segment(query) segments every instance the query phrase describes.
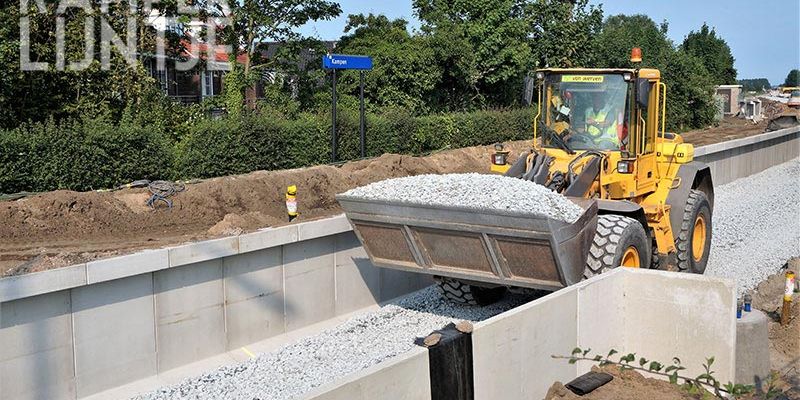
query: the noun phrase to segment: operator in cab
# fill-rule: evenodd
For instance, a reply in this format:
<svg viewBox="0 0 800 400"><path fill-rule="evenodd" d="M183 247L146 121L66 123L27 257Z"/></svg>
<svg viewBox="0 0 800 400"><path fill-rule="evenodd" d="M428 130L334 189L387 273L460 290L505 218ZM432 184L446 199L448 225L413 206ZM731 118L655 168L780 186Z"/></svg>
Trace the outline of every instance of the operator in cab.
<svg viewBox="0 0 800 400"><path fill-rule="evenodd" d="M594 92L591 97L592 101L590 106L585 110L585 126L584 131L591 137L595 144L603 148L618 148L619 144L617 115L619 111L614 109L612 102L607 101L607 97L604 92Z"/></svg>

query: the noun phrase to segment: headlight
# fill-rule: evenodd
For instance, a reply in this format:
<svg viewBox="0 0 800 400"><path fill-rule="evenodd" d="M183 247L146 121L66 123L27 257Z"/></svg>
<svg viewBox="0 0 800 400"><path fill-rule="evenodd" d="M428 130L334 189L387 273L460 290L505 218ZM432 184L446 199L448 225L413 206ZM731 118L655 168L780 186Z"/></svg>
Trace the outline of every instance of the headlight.
<svg viewBox="0 0 800 400"><path fill-rule="evenodd" d="M633 172L633 161L619 161L617 167L617 169L618 173L625 174L629 174Z"/></svg>
<svg viewBox="0 0 800 400"><path fill-rule="evenodd" d="M505 165L506 163L506 156L508 156L504 153L497 153L492 156L492 163L496 165Z"/></svg>

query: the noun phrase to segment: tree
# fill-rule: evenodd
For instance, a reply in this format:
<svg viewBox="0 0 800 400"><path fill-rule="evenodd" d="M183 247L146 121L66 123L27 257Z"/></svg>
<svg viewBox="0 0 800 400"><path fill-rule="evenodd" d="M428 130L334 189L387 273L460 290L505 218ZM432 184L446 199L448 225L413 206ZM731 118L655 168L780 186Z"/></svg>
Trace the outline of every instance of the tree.
<svg viewBox="0 0 800 400"><path fill-rule="evenodd" d="M588 5L588 0L565 1L559 0L527 2L525 6L525 13L530 36L529 44L532 50L532 56L535 68L554 67L579 67L591 65L598 56L595 40L602 28L603 18L602 6Z"/></svg>
<svg viewBox="0 0 800 400"><path fill-rule="evenodd" d="M374 69L366 74L366 97L370 103L381 106L398 106L418 112L430 111L430 102L435 88L441 79L442 71L435 59L435 53L427 38L419 35L411 36L407 29L407 21L400 19L391 20L382 15L367 14L349 15L345 31L346 35L340 39L337 49L343 53L368 55L374 58ZM341 73L340 92L358 96L358 73Z"/></svg>
<svg viewBox="0 0 800 400"><path fill-rule="evenodd" d="M713 97L715 83L713 78L705 69L702 59L692 55L682 50L677 50L669 57L667 65L662 74L663 81L667 84L667 126L669 130L680 131L709 126L713 123L716 109Z"/></svg>
<svg viewBox="0 0 800 400"><path fill-rule="evenodd" d="M631 68L635 66L630 60L631 48L638 47L642 49L643 61L640 66L664 69L674 50L672 42L667 37L668 26L666 22L658 25L651 19L644 15L616 15L607 18L603 25L602 30L595 45L598 53L595 67L610 68Z"/></svg>
<svg viewBox="0 0 800 400"><path fill-rule="evenodd" d="M110 114L117 119L129 105L141 104L144 98L150 97L156 84L138 62L131 66L116 50L112 50L108 68L102 68L99 59L101 37L100 28L102 23L106 23L125 41L128 17L135 19L138 29L136 46L141 53L153 48L157 35L152 28L147 27L143 4L139 4L134 12L130 12L127 4L109 4L107 12L102 13L95 7L91 16L84 10L78 7L69 7L61 15L64 19L64 57L65 67L71 62L77 62L85 58L85 32L84 21L87 16L93 21L95 29L93 33L94 46L89 48L92 61L81 71L72 71L68 68L58 68L56 53L56 16L57 2L45 2L45 10L41 14L35 2L28 2L29 8L26 12L29 19L30 55L32 61L48 63L47 69L39 71L25 71L21 70L20 39L20 3L11 2L0 6L0 128L13 128L25 121L44 121L51 117L57 120L76 116L90 117ZM169 35L170 44L177 40L176 35Z"/></svg>
<svg viewBox="0 0 800 400"><path fill-rule="evenodd" d="M444 73L441 93L449 95L441 99L447 108L457 108L493 104L510 104L518 96L518 88L525 72L531 65L531 51L528 41L528 28L525 17L526 0L495 0L483 1L461 0L414 0L413 5L422 24L422 32L430 38Z"/></svg>
<svg viewBox="0 0 800 400"><path fill-rule="evenodd" d="M800 70L796 69L792 69L788 74L784 82L783 86L788 87L795 87L800 86Z"/></svg>
<svg viewBox="0 0 800 400"><path fill-rule="evenodd" d="M684 51L696 57L701 60L714 81L716 85L729 84L735 84L737 72L734 66L734 58L728 45L725 40L717 36L715 30L704 23L699 31L691 31L686 37L680 47Z"/></svg>
<svg viewBox="0 0 800 400"><path fill-rule="evenodd" d="M230 80L227 90L245 91L257 79L257 72L276 65L273 61L262 56L262 45L271 42L285 43L302 38L296 28L310 21L327 20L336 17L342 13L339 3L323 0L248 0L229 2L230 11L215 5L218 1L208 0L204 5L211 15L230 18L230 22L223 30L224 41L234 49L230 55L230 61L235 65L238 54L244 54L246 57L241 68L242 79ZM254 101L254 92L248 90L248 96ZM227 96L232 99L237 96Z"/></svg>
<svg viewBox="0 0 800 400"><path fill-rule="evenodd" d="M771 85L767 78L758 78L754 79L743 79L738 81L738 85L742 85L744 91L748 92L752 91L755 92L763 92L769 90L771 87Z"/></svg>

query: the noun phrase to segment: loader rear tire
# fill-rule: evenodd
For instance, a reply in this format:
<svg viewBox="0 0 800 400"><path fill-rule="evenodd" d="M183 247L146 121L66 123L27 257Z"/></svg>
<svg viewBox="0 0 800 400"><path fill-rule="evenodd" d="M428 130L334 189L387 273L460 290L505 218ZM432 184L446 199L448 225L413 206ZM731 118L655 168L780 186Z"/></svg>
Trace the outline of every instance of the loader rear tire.
<svg viewBox="0 0 800 400"><path fill-rule="evenodd" d="M705 272L710 250L712 229L711 209L706 195L701 190L691 190L684 209L680 232L678 232L675 241L677 252L677 263L680 271L701 274Z"/></svg>
<svg viewBox="0 0 800 400"><path fill-rule="evenodd" d="M438 286L443 296L447 299L455 303L477 306L484 306L492 304L498 301L505 295L507 288L503 287L488 288L467 284L455 279L442 277L437 280Z"/></svg>
<svg viewBox="0 0 800 400"><path fill-rule="evenodd" d="M584 280L620 266L639 268L648 268L651 264L651 250L650 241L641 223L634 219L618 215L609 214L598 216L597 230L593 239L584 271Z"/></svg>

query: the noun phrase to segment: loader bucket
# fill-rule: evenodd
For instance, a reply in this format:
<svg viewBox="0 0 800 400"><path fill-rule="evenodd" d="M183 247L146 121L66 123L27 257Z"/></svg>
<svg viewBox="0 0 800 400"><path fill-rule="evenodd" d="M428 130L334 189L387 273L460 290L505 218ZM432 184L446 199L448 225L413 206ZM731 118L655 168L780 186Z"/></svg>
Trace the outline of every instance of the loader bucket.
<svg viewBox="0 0 800 400"><path fill-rule="evenodd" d="M480 210L458 207L429 206L367 199L338 195L337 198L373 264L381 267L454 278L488 286L514 286L550 290L556 290L579 282L582 278L589 249L596 229L598 209L596 202L583 199L569 198L584 209L583 215L572 224L531 214L494 210Z"/></svg>

